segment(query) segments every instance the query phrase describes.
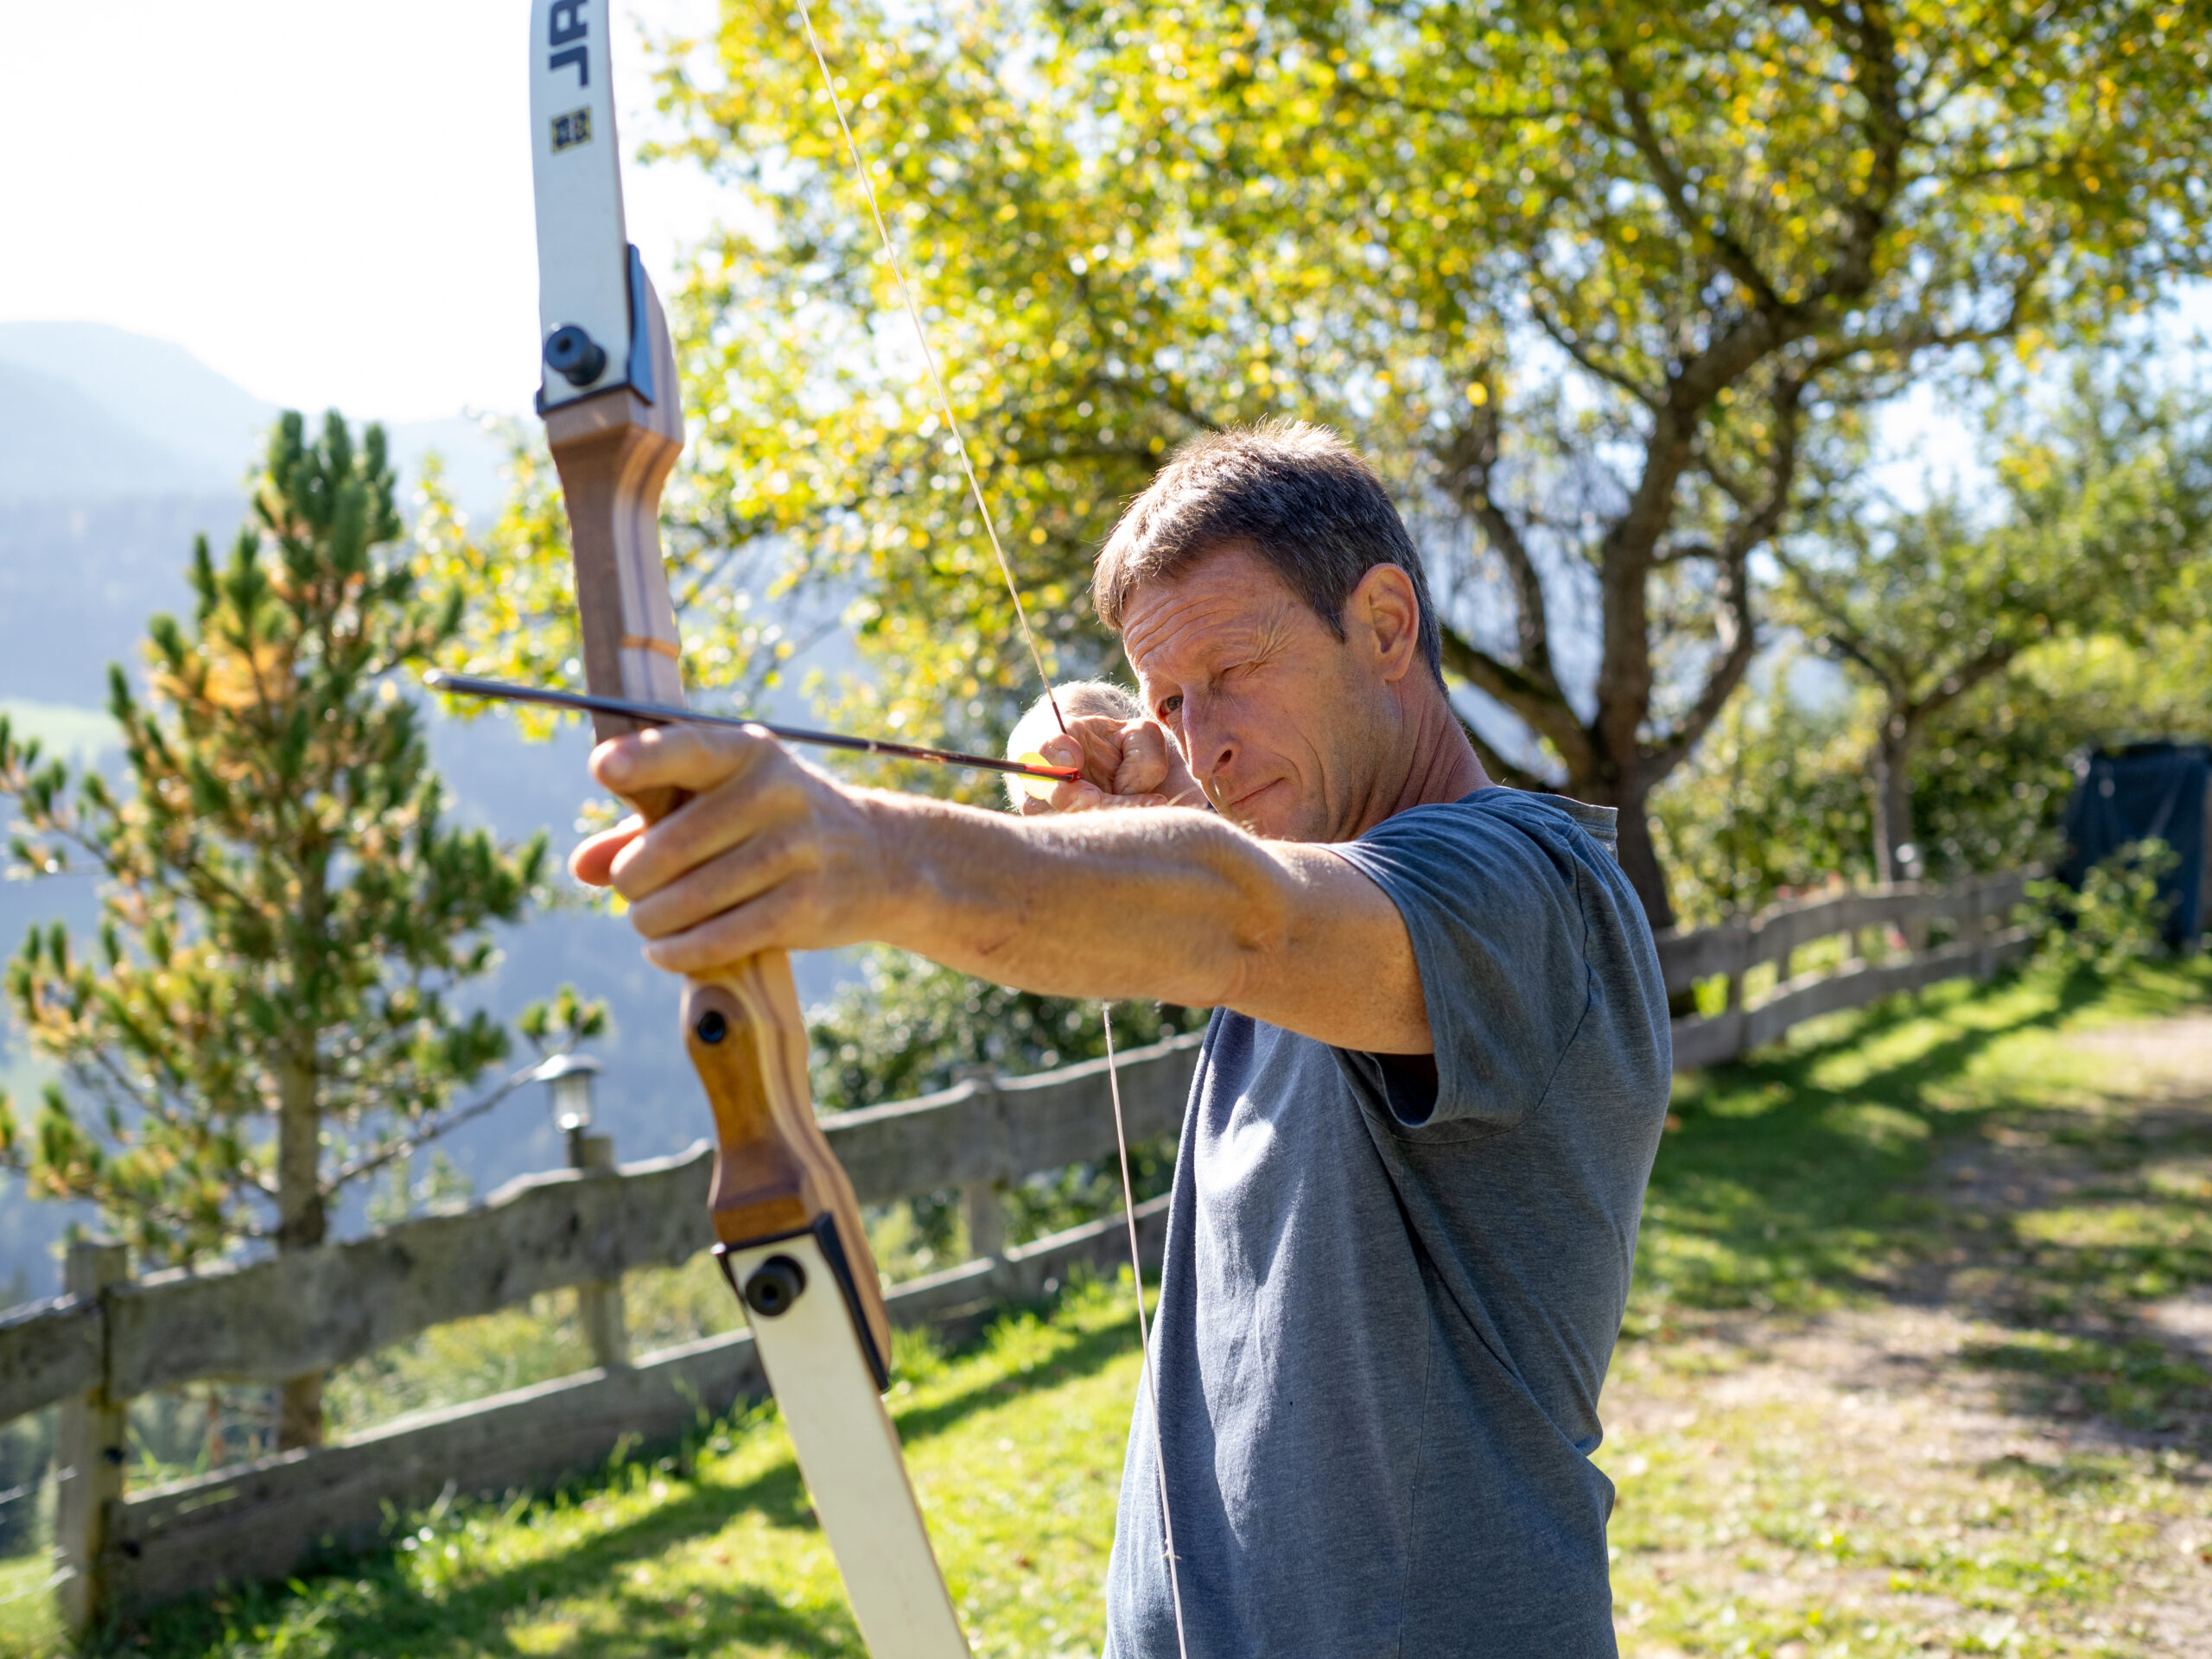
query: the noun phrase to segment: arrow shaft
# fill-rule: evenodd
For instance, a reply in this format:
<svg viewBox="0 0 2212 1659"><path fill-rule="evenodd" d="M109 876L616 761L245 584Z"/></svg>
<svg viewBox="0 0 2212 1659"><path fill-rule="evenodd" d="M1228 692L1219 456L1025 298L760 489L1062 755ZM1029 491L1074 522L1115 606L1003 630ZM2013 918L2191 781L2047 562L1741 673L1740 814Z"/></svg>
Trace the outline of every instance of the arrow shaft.
<svg viewBox="0 0 2212 1659"><path fill-rule="evenodd" d="M714 715L670 705L524 685L434 671L423 677L427 688L448 694L619 715L649 724L703 724L754 728L788 742L1063 781L1078 778L1080 768L1035 765L963 752L786 726L750 718Z"/></svg>

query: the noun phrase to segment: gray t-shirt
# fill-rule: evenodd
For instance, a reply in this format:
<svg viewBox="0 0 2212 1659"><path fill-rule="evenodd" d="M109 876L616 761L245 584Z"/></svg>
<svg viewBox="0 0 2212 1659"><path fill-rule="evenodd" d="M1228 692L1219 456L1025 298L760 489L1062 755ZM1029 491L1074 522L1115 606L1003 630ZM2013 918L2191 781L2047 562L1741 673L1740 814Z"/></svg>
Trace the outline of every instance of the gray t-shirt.
<svg viewBox="0 0 2212 1659"><path fill-rule="evenodd" d="M1191 1659L1571 1659L1615 1654L1605 1532L1613 1488L1588 1459L1601 1438L1596 1404L1624 1309L1641 1204L1668 1105L1671 1052L1666 1000L1651 932L1612 853L1612 811L1500 787L1396 815L1341 851L1382 888L1405 918L1436 1049L1433 1066L1344 1051L1224 1011L1210 1026L1183 1128L1154 1340L1166 1482ZM1137 1402L1107 1587L1108 1659L1171 1659L1176 1652L1148 1402Z"/></svg>

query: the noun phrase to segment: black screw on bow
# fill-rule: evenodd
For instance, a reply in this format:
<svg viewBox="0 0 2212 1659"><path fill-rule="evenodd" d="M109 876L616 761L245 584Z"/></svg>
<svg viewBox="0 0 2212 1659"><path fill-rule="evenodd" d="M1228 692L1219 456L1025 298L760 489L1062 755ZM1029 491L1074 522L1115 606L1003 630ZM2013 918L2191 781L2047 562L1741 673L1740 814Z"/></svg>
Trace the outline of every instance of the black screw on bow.
<svg viewBox="0 0 2212 1659"><path fill-rule="evenodd" d="M769 1258L747 1278L742 1291L747 1306L764 1318L774 1319L786 1313L805 1290L806 1278L803 1267L793 1258L780 1255Z"/></svg>
<svg viewBox="0 0 2212 1659"><path fill-rule="evenodd" d="M583 387L598 379L607 366L607 353L582 327L571 323L556 329L545 343L543 356L548 366L575 386Z"/></svg>

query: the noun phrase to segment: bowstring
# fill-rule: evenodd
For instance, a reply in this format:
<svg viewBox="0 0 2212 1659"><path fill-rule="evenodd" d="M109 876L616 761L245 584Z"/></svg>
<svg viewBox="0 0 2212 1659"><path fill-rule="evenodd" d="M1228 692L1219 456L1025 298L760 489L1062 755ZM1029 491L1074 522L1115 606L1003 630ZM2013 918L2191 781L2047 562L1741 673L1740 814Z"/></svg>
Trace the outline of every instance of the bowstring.
<svg viewBox="0 0 2212 1659"><path fill-rule="evenodd" d="M954 410L912 286L891 238L871 176L853 134L805 0L796 0L798 17L835 114L855 178L862 190L887 264L923 357L938 409L950 433L970 493L1014 606L1019 628L1064 736L1068 730L1007 554L971 460L963 433Z"/></svg>
<svg viewBox="0 0 2212 1659"><path fill-rule="evenodd" d="M939 412L950 435L973 499L1014 608L1020 629L1063 734L1066 725L989 506L976 474L913 290L891 237L871 177L848 119L806 0L795 0L798 15L841 133L854 175L861 188L884 256L925 362ZM1151 1354L1135 1197L1109 1004L1102 1001L1101 1013L1141 1343L1141 1378L1152 1427L1153 1451L1179 1659L1189 1659L1166 1480L1157 1378Z"/></svg>
<svg viewBox="0 0 2212 1659"><path fill-rule="evenodd" d="M1170 1578L1171 1595L1179 1659L1188 1659L1178 1566L1166 1482L1157 1378L1150 1351L1134 1190L1109 1002L1102 1001L1101 1010L1108 1065L1107 1071L1116 1130L1141 1341L1141 1384L1147 1395L1163 1534L1163 1548Z"/></svg>

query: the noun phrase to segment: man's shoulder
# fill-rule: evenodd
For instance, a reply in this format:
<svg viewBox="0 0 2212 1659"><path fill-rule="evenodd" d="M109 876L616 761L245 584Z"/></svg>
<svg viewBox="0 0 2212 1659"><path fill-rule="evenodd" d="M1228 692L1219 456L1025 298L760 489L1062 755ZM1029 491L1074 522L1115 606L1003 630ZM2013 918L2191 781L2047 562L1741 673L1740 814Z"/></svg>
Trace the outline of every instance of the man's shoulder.
<svg viewBox="0 0 2212 1659"><path fill-rule="evenodd" d="M1618 861L1618 809L1582 803L1564 796L1491 785L1452 801L1414 806L1382 821L1363 841L1417 840L1433 836L1479 840L1532 835L1573 843L1578 831L1611 860Z"/></svg>

